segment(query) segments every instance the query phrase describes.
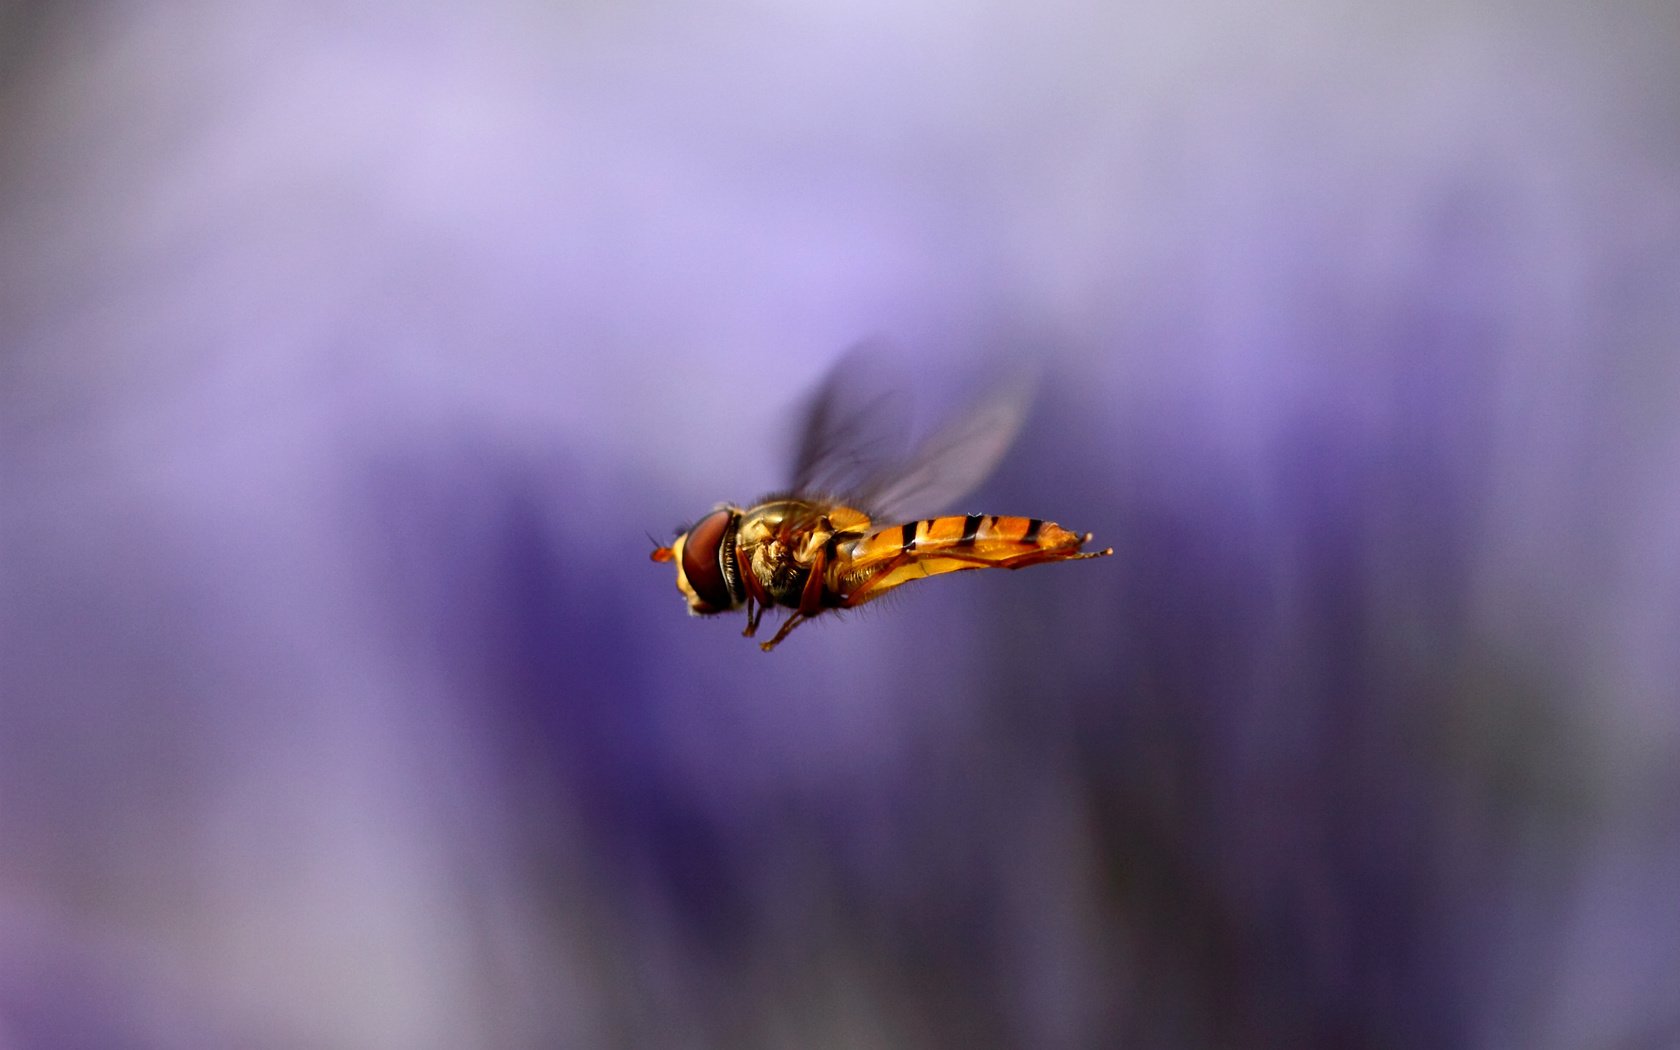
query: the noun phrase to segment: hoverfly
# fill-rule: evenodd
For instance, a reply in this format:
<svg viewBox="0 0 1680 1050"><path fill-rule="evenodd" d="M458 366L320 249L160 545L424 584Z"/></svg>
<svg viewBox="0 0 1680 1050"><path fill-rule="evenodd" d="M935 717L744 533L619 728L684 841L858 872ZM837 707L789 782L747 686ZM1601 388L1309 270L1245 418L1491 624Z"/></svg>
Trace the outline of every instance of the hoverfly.
<svg viewBox="0 0 1680 1050"><path fill-rule="evenodd" d="M793 466L791 488L748 507L723 503L650 555L655 562L675 562L678 587L694 616L746 608L745 638L756 634L763 611L772 604L793 610L761 650L769 652L798 625L829 610L855 608L913 580L964 570L1026 566L1107 556L1113 550L1082 551L1092 537L1037 518L972 514L924 518L909 517L911 506L936 507L955 500L981 482L1007 450L1024 418L1027 399L1023 388L1002 388L959 420L927 439L910 455L894 458L881 454L890 399L856 397L857 377L877 372L854 351L833 368L806 410Z"/></svg>

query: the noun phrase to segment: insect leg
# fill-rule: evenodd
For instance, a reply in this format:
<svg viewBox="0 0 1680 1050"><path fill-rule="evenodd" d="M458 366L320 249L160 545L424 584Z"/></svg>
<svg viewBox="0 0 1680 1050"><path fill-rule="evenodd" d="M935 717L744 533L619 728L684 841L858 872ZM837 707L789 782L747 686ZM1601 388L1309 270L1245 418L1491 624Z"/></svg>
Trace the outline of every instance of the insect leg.
<svg viewBox="0 0 1680 1050"><path fill-rule="evenodd" d="M789 615L775 635L767 642L761 643L760 648L765 652L769 652L778 644L799 624L810 618L796 610Z"/></svg>
<svg viewBox="0 0 1680 1050"><path fill-rule="evenodd" d="M801 593L799 606L791 613L771 640L761 644L762 651L769 652L799 624L820 614L824 609L822 602L826 561L820 551L812 564Z"/></svg>
<svg viewBox="0 0 1680 1050"><path fill-rule="evenodd" d="M856 586L840 603L842 608L853 608L877 598L895 587L926 577L958 571L989 568L1017 569L1056 561L1079 560L1112 555L1112 548L1082 553L1075 548L1032 548L1012 554L992 553L972 553L947 547L936 550L907 550L878 564L868 579Z"/></svg>
<svg viewBox="0 0 1680 1050"><path fill-rule="evenodd" d="M743 637L753 637L758 627L764 608L762 603L755 603L750 593L745 600L745 605L747 613L747 624L743 632Z"/></svg>
<svg viewBox="0 0 1680 1050"><path fill-rule="evenodd" d="M881 595L898 583L893 583L881 586L889 578L894 570L916 560L914 554L904 553L895 557L880 567L878 571L867 580L846 595L841 604L841 608L853 608Z"/></svg>
<svg viewBox="0 0 1680 1050"><path fill-rule="evenodd" d="M822 600L827 564L827 558L819 551L812 562L804 585L802 589L798 612L808 618L816 615L823 610Z"/></svg>
<svg viewBox="0 0 1680 1050"><path fill-rule="evenodd" d="M970 555L949 551L940 551L936 557L941 561L950 561L966 563L977 567L1015 569L1058 561L1079 560L1108 556L1113 553L1112 547L1097 551L1079 552L1063 552L1048 550L1031 550L1018 554L1005 557Z"/></svg>

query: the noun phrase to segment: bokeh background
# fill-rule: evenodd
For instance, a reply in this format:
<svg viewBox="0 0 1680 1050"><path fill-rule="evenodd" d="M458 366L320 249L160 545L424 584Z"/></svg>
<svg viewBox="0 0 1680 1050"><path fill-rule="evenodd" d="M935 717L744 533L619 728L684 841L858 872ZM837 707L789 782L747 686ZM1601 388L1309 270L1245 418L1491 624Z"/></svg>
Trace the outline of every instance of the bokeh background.
<svg viewBox="0 0 1680 1050"><path fill-rule="evenodd" d="M1661 1048L1680 1045L1680 12L1673 3L1283 1L1279 4L438 2L60 4L0 3L0 1047L1091 1047ZM732 620L691 620L649 544L720 500L749 500L783 481L789 414L847 344L873 335L899 348L881 386L913 394L930 422L1012 363L1039 370L1038 408L998 474L962 509L1045 517L1095 532L1114 559L936 581L760 654Z"/></svg>

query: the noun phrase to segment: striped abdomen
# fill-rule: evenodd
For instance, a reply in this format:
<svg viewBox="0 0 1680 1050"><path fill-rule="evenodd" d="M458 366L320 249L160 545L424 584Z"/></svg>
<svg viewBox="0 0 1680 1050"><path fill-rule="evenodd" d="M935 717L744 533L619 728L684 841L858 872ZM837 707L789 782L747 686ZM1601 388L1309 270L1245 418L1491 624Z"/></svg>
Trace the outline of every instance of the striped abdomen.
<svg viewBox="0 0 1680 1050"><path fill-rule="evenodd" d="M856 541L835 572L834 584L848 606L858 605L912 579L969 569L990 568L1019 568L1044 562L1103 556L1112 550L1083 553L1081 548L1091 535L1073 533L1054 523L1032 518L970 514L914 521L881 529Z"/></svg>

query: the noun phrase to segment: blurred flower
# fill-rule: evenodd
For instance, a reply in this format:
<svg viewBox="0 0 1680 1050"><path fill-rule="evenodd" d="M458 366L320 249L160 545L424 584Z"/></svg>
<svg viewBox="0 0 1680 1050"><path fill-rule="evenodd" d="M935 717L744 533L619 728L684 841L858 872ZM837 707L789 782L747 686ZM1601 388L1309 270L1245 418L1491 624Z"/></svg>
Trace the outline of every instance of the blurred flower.
<svg viewBox="0 0 1680 1050"><path fill-rule="evenodd" d="M0 1046L1665 1046L1680 1032L1680 781L1680 553L1680 81L1673 5L1365 8L1307 0L1263 11L837 5L385 5L0 8L0 703ZM762 655L728 622L690 620L644 535L782 483L779 421L844 345L880 331L908 349L886 384L946 405L957 377L1012 356L1041 362L1045 395L1021 442L972 508L1073 522L1118 551L1103 563L935 583Z"/></svg>

